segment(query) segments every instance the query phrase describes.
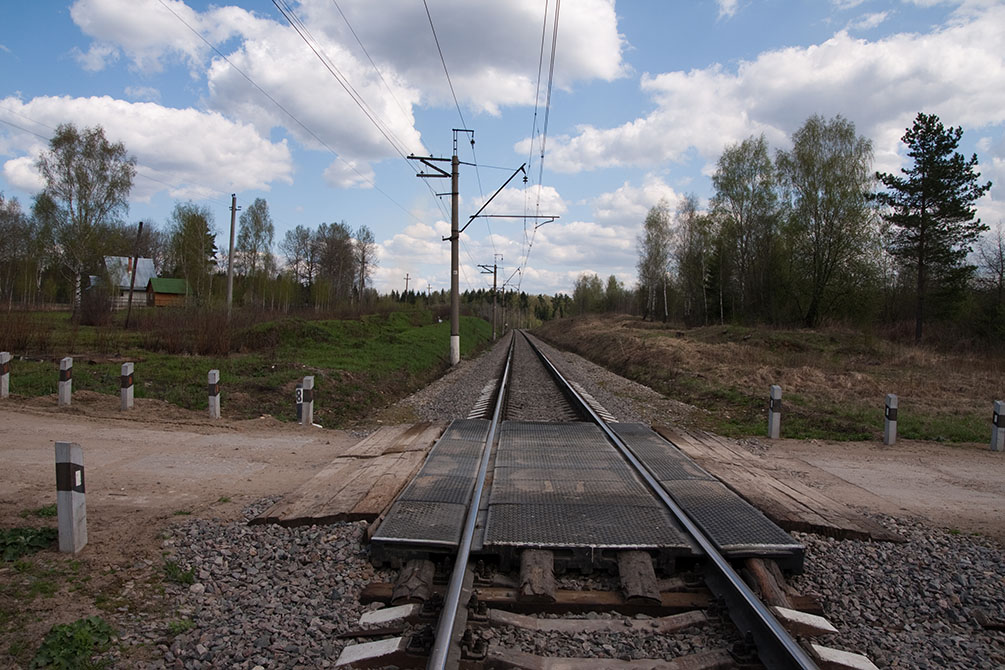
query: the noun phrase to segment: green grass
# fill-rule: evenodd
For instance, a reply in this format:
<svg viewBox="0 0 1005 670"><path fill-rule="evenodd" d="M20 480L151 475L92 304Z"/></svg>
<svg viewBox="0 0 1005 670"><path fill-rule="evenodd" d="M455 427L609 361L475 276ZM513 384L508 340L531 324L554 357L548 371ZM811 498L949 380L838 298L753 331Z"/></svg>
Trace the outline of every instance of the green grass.
<svg viewBox="0 0 1005 670"><path fill-rule="evenodd" d="M431 381L448 369L450 323L437 323L429 311L419 310L367 316L358 319L313 321L293 316L245 327L236 326L230 334L231 352L228 356L203 356L146 348L158 341L149 331L122 331L121 326L93 327L72 325L67 313L29 313L26 318L34 320L34 331L46 331L46 346L26 344L29 360L14 359L11 372L11 394L34 397L57 393L59 358L74 354L73 388L118 396L121 361L135 361L134 398L157 398L189 410L205 411L208 405L206 387L209 369L221 371L221 406L225 418L246 419L268 414L285 421L296 421L294 387L306 374L315 376L315 421L327 427L347 426L371 416L375 407L384 407ZM489 344L491 324L473 317L461 317L461 352L466 357ZM201 319L200 313L178 312L177 319ZM116 354L115 362L108 362L108 354ZM163 342L175 342L165 335Z"/></svg>
<svg viewBox="0 0 1005 670"><path fill-rule="evenodd" d="M168 634L173 637L192 629L195 625L193 621L184 617L183 619L170 621L168 624L167 629Z"/></svg>
<svg viewBox="0 0 1005 670"><path fill-rule="evenodd" d="M30 515L40 518L54 518L58 515L57 503L52 503L52 504L31 510L24 510L18 515L22 518L26 518Z"/></svg>
<svg viewBox="0 0 1005 670"><path fill-rule="evenodd" d="M172 561L165 561L164 568L165 577L170 581L180 584L190 585L195 583L194 569L183 570L181 566L176 562Z"/></svg>
<svg viewBox="0 0 1005 670"><path fill-rule="evenodd" d="M111 627L101 617L92 616L69 623L53 626L44 638L29 667L34 668L77 669L86 670L105 667L106 663L92 660L94 656L108 650L115 634Z"/></svg>

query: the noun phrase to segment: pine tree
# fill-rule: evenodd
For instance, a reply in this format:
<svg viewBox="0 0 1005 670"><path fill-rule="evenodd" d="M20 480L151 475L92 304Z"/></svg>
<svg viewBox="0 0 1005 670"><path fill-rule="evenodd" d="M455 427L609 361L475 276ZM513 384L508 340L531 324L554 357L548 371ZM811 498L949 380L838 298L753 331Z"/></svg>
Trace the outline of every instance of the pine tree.
<svg viewBox="0 0 1005 670"><path fill-rule="evenodd" d="M915 340L921 341L925 316L926 297L935 283L959 279L973 273L973 267L964 263L973 245L988 228L977 219L974 204L991 186L991 182L979 184L980 173L975 171L978 161L975 153L969 160L956 150L963 132L961 127L945 128L936 115L920 113L901 140L909 147L908 155L913 161L913 167L901 169L903 177L885 173L877 173L877 177L888 190L877 194L877 201L887 208L882 216L892 227L887 249L904 266L916 274Z"/></svg>

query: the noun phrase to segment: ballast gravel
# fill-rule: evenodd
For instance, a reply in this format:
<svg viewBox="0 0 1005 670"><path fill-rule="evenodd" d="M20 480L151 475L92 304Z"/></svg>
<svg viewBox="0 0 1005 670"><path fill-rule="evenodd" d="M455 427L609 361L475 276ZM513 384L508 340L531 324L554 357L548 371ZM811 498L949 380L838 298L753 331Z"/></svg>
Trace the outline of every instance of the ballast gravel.
<svg viewBox="0 0 1005 670"><path fill-rule="evenodd" d="M354 628L366 607L358 603L360 591L371 581L393 581L394 573L370 566L364 542L366 523L349 523L288 529L275 526L247 526L244 521L191 520L174 527L165 542L166 559L193 575L193 584L168 583L166 596L180 620L190 622L188 630L159 638L145 667L185 670L332 667L346 641L335 637ZM805 572L789 580L797 591L820 598L828 618L840 632L817 640L821 644L867 655L880 668L931 670L957 668L1005 668L1005 632L984 629L979 616L1005 622L1005 548L989 539L958 534L913 520L877 517L880 522L909 539L903 544L834 539L805 533L793 533L807 547ZM694 653L720 644L732 636L726 624L714 623L668 636L609 633L592 635L535 634L506 627L480 633L484 639L530 652L619 659L665 657ZM556 364L621 421L683 422L697 410L666 399L647 388L621 378L574 355L548 349ZM401 402L426 421L467 416L491 372L500 369L505 355L504 341L479 358L463 363L442 379ZM249 520L274 502L270 498L244 511ZM562 586L574 585L576 578L564 578ZM139 667L135 661L116 667Z"/></svg>

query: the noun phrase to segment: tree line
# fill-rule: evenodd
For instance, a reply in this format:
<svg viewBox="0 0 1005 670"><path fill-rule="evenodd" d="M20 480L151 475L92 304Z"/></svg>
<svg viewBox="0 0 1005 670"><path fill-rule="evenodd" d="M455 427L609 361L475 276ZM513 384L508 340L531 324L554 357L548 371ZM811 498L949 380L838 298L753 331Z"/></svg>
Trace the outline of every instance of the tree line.
<svg viewBox="0 0 1005 670"><path fill-rule="evenodd" d="M968 324L974 333L988 337L1005 335L1005 305L1002 301L1005 248L1001 224L991 236L981 237L989 228L976 217L975 202L991 188L991 182L980 182L976 154L967 159L957 151L963 129L944 126L937 116L920 113L902 138L912 163L898 175L874 172L872 142L857 134L853 123L838 115L830 120L813 115L792 135L792 148L771 153L763 134L727 147L718 160L713 178L714 194L703 211L695 195L685 195L673 212L665 201L649 209L638 242L638 284L635 307L646 319L679 320L691 325L737 322L816 326L825 321L864 323L914 321L914 339L921 340L927 320Z"/></svg>
<svg viewBox="0 0 1005 670"><path fill-rule="evenodd" d="M62 124L35 164L45 184L26 212L16 198L0 198L0 298L10 310L14 304L35 305L45 302L67 302L78 308L87 287L91 275L107 288L109 281L103 260L107 256L138 256L152 259L158 275L185 278L192 303L205 305L222 300L226 294L227 250L217 249L213 212L192 202L178 202L164 225L126 223L128 197L136 174L134 158L128 155L123 144L109 142L101 127L78 129L73 124ZM345 222L322 223L313 229L300 225L287 232L279 247L284 263L274 254L275 228L266 200L258 198L241 212L234 248L234 297L235 303L285 309L308 306L326 311L375 299L370 282L376 259L374 235L365 224L353 229Z"/></svg>

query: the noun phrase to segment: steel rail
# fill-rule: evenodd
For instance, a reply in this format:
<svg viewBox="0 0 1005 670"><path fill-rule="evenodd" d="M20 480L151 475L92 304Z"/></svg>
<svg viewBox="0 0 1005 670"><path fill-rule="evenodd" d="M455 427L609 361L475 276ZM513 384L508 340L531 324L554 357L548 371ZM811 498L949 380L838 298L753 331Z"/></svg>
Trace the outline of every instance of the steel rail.
<svg viewBox="0 0 1005 670"><path fill-rule="evenodd" d="M506 387L509 379L515 341L513 336L505 364L488 433L482 453L479 469L464 525L462 535L436 630L433 644L426 670L445 670L453 634L463 588L464 577L468 562L489 462L497 428L501 420Z"/></svg>
<svg viewBox="0 0 1005 670"><path fill-rule="evenodd" d="M600 427L608 439L639 474L652 490L673 513L679 522L694 539L718 572L708 574L710 590L727 603L731 618L742 632L751 634L763 663L770 668L793 668L801 670L818 670L817 664L778 621L771 612L736 572L705 534L659 483L648 468L636 458L627 445L596 413L564 377L542 351L521 331L524 336L566 393L576 401L587 416Z"/></svg>

